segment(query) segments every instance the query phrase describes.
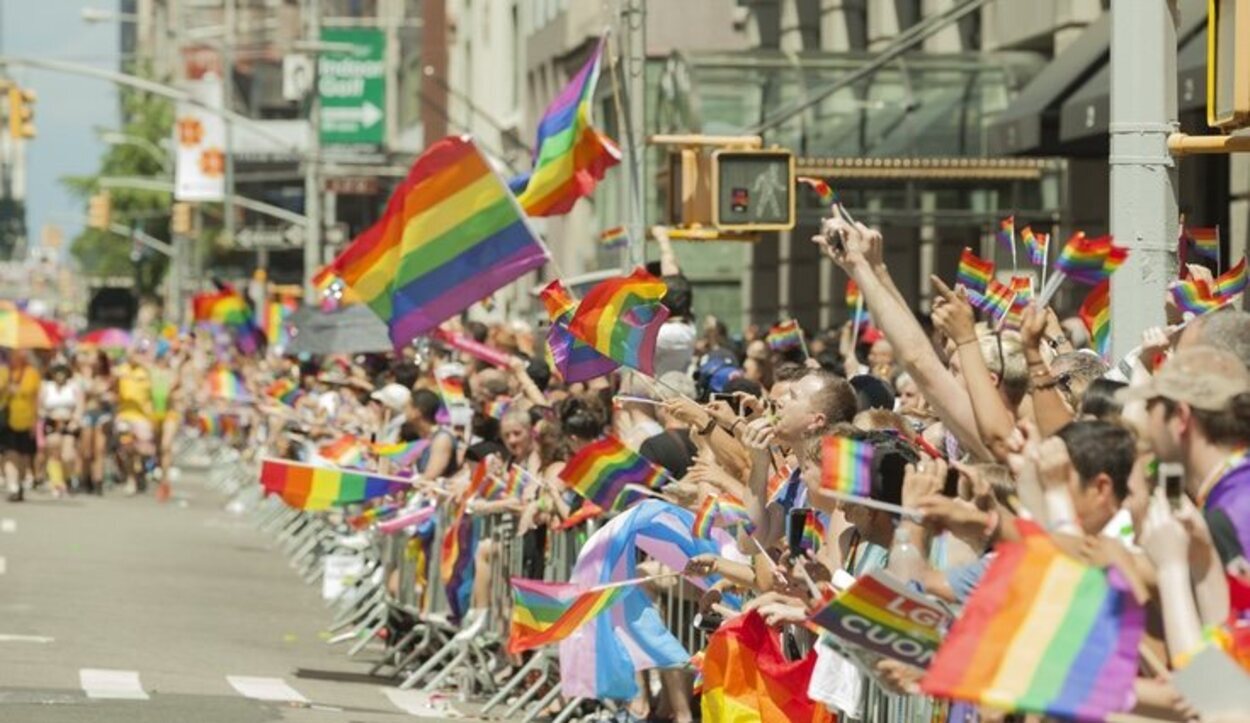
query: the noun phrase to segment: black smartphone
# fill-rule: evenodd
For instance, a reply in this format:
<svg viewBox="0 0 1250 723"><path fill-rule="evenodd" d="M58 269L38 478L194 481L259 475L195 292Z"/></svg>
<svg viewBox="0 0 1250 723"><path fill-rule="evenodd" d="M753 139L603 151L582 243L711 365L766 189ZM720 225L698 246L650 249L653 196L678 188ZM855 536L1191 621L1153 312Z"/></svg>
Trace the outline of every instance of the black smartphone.
<svg viewBox="0 0 1250 723"><path fill-rule="evenodd" d="M692 621L693 627L708 633L713 633L720 627L724 620L723 616L717 614L712 612L707 613L696 613Z"/></svg>
<svg viewBox="0 0 1250 723"><path fill-rule="evenodd" d="M949 467L947 471L942 492L943 496L956 499L960 497L960 491L959 487L960 477L959 471L953 467Z"/></svg>
<svg viewBox="0 0 1250 723"><path fill-rule="evenodd" d="M795 559L801 558L803 554L802 543L802 536L810 508L797 507L790 510L788 514L787 537L787 542L791 553L791 557Z"/></svg>
<svg viewBox="0 0 1250 723"><path fill-rule="evenodd" d="M1183 483L1183 466L1176 463L1159 463L1158 468L1158 483L1163 486L1169 505L1173 511L1178 511L1181 507L1181 499L1184 494Z"/></svg>

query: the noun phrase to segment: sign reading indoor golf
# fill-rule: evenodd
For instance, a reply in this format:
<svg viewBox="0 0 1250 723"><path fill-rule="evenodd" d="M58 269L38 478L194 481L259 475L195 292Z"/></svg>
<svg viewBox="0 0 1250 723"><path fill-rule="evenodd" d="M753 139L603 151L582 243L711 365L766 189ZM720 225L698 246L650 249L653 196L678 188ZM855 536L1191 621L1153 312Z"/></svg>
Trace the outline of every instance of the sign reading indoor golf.
<svg viewBox="0 0 1250 723"><path fill-rule="evenodd" d="M318 89L320 104L320 139L322 144L341 145L381 145L385 136L385 75L384 62L385 38L382 31L374 29L334 29L322 30L321 38L324 43L343 46L352 45L352 49L334 47L334 52L321 52L318 65Z"/></svg>

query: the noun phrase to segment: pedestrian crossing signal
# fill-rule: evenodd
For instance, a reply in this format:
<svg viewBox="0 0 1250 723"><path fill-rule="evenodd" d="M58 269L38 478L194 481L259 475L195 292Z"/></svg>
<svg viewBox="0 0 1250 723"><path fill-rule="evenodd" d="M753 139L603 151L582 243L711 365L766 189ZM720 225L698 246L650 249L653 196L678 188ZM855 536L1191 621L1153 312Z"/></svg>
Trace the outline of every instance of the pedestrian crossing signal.
<svg viewBox="0 0 1250 723"><path fill-rule="evenodd" d="M796 218L795 181L795 166L793 153L785 150L723 149L712 153L712 202L713 225L720 230L749 232L790 230L794 227Z"/></svg>
<svg viewBox="0 0 1250 723"><path fill-rule="evenodd" d="M106 190L90 196L88 210L88 227L99 230L108 230L111 222L111 198Z"/></svg>
<svg viewBox="0 0 1250 723"><path fill-rule="evenodd" d="M14 140L23 139L30 139L36 137L36 129L33 122L33 105L37 99L35 92L29 89L24 89L14 85L10 85L7 92L8 98L8 118L10 135Z"/></svg>

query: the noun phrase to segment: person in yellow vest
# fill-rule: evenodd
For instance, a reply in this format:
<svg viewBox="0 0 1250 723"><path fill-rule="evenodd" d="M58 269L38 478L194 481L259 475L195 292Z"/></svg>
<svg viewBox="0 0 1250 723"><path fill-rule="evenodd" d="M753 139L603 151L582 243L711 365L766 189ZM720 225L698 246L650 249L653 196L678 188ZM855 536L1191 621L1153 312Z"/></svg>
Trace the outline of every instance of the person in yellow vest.
<svg viewBox="0 0 1250 723"><path fill-rule="evenodd" d="M0 366L0 408L4 409L0 417L4 423L0 430L0 451L3 455L4 476L9 490L9 502L21 502L24 496L23 482L31 473L33 459L37 449L35 433L39 393L42 381L39 371L31 364L26 352L22 350L15 350L10 353L8 363Z"/></svg>
<svg viewBox="0 0 1250 723"><path fill-rule="evenodd" d="M116 388L115 392L117 401L114 432L120 437L118 464L125 481L127 494L135 494L143 481L141 474L144 460L155 453L154 442L152 381L150 369L151 358L142 352L131 352L125 363L115 368Z"/></svg>

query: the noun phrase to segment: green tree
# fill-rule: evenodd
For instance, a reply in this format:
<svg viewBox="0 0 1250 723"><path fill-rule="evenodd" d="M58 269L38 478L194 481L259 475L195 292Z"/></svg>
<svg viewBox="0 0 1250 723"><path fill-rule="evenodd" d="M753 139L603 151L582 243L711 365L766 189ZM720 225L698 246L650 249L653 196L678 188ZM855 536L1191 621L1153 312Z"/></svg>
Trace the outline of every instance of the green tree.
<svg viewBox="0 0 1250 723"><path fill-rule="evenodd" d="M131 239L108 231L86 228L72 241L71 250L85 274L93 276L135 276L137 292L147 295L153 294L159 285L167 267L166 257L148 250L143 253L137 263L132 258L135 247ZM89 197L100 190L100 177L142 177L173 181L161 159L154 156L147 144L112 144L102 156L98 172L92 175L63 177L61 181L68 189L83 200L84 212ZM122 126L119 131L126 136L140 138L159 148L169 147L174 121L174 104L167 99L131 88L123 88L120 92ZM157 238L168 239L172 198L169 192L110 189L113 223L139 228Z"/></svg>

